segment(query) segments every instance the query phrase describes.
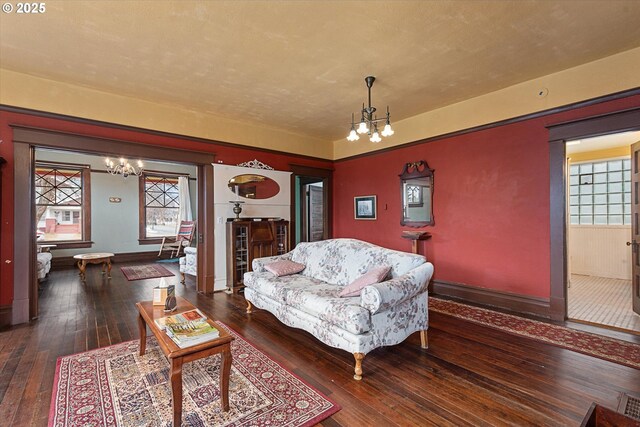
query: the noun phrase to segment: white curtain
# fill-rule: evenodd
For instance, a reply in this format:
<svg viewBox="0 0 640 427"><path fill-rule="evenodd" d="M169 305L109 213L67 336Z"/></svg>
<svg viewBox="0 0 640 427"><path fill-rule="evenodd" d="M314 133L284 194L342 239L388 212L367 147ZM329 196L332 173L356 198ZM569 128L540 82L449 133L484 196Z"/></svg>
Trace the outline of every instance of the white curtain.
<svg viewBox="0 0 640 427"><path fill-rule="evenodd" d="M179 221L185 220L190 221L193 219L192 214L190 198L189 189L189 181L188 177L180 176L178 179L179 201L180 205L179 210ZM178 225L179 228L179 222Z"/></svg>

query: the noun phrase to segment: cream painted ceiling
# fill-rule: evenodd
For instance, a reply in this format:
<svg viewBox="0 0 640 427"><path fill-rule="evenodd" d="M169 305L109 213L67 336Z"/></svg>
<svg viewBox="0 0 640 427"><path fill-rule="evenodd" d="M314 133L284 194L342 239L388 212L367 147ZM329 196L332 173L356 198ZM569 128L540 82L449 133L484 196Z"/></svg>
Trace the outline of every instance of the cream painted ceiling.
<svg viewBox="0 0 640 427"><path fill-rule="evenodd" d="M631 131L594 137L571 141L567 143L566 152L567 155L622 147L629 147L630 145L640 141L640 131Z"/></svg>
<svg viewBox="0 0 640 427"><path fill-rule="evenodd" d="M332 140L346 136L352 111L357 113L367 94L363 78L370 74L378 77L373 89L373 103L380 111L388 104L395 121L640 46L640 0L627 1L353 1L64 1L48 0L44 15L0 14L0 68L166 104Z"/></svg>

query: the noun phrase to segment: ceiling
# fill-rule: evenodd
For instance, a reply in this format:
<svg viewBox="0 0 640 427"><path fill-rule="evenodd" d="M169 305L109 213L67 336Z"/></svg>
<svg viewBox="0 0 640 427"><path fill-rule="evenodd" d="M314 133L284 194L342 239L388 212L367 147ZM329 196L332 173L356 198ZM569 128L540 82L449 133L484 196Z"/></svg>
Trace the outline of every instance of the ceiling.
<svg viewBox="0 0 640 427"><path fill-rule="evenodd" d="M357 113L366 97L365 75L374 75L373 103L381 112L388 104L395 121L640 46L640 1L456 1L109 1L47 1L45 14L35 15L0 14L0 66L5 69L110 92L291 131L332 141L347 136L352 111Z"/></svg>
<svg viewBox="0 0 640 427"><path fill-rule="evenodd" d="M640 141L640 131L634 131L630 132L626 132L606 135L571 141L567 141L566 151L567 155L578 153L588 152L623 147L628 147L632 144Z"/></svg>

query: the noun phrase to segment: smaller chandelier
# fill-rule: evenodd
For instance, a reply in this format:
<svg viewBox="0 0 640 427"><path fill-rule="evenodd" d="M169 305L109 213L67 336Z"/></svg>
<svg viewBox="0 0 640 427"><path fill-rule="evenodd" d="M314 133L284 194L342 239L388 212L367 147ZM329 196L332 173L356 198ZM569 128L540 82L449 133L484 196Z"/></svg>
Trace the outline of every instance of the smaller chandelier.
<svg viewBox="0 0 640 427"><path fill-rule="evenodd" d="M360 138L358 134L368 134L371 142L376 143L381 142L382 140L381 136L387 137L393 135L394 132L390 124L390 117L389 108L387 105L386 118L378 118L374 113L376 112L376 108L371 105L371 89L375 80L375 76L367 76L365 80L368 90L368 106L365 107L364 102L361 112L361 119L356 130L355 117L352 112L352 123L350 132L346 140L353 142ZM384 121L386 122L382 132L378 132L378 123Z"/></svg>
<svg viewBox="0 0 640 427"><path fill-rule="evenodd" d="M105 161L107 172L112 175L116 175L121 174L125 178L132 175L140 176L143 172L143 165L142 161L138 160L137 163L137 168L132 165L124 158L119 158L119 163L115 163L110 159L106 157Z"/></svg>

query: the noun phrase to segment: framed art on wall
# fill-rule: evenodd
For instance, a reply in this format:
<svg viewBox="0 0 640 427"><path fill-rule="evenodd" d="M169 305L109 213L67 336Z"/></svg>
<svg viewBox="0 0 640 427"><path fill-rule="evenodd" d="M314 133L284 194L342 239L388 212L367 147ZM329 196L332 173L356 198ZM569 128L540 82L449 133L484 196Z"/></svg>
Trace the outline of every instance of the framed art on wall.
<svg viewBox="0 0 640 427"><path fill-rule="evenodd" d="M375 194L370 196L358 196L354 197L354 215L355 219L366 220L374 220L377 218L376 213L376 198Z"/></svg>

